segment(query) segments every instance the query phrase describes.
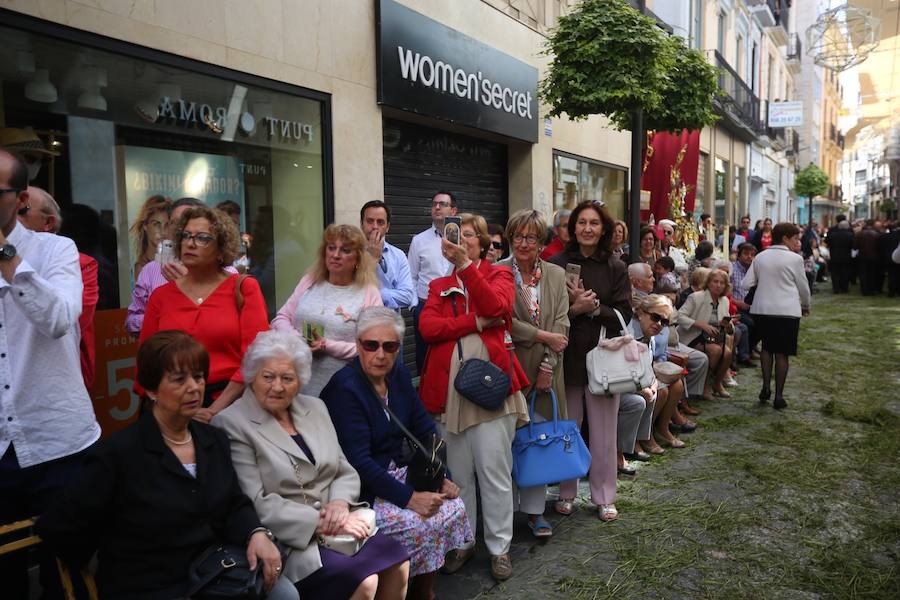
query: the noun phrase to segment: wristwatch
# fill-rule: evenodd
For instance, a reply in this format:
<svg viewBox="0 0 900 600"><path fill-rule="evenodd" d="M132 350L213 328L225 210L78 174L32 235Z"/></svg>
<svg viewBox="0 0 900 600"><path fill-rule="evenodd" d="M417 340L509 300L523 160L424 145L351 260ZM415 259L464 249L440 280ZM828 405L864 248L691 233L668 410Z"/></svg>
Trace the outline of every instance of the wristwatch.
<svg viewBox="0 0 900 600"><path fill-rule="evenodd" d="M275 536L273 532L269 529L264 527L259 527L252 530L248 536L248 543L251 537L256 533L263 532L268 537L270 541L275 542Z"/></svg>
<svg viewBox="0 0 900 600"><path fill-rule="evenodd" d="M0 261L8 261L12 259L17 255L17 251L14 245L8 243L0 246Z"/></svg>

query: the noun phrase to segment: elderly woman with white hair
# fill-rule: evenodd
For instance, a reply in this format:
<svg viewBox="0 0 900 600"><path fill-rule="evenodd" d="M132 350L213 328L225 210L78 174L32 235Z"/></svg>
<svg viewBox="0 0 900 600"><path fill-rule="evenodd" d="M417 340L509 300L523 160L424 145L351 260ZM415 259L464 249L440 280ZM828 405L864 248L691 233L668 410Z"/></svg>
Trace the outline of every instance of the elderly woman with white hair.
<svg viewBox="0 0 900 600"><path fill-rule="evenodd" d="M343 454L326 407L320 399L299 393L310 377L311 351L301 339L289 332L267 331L259 334L247 351L241 368L248 388L238 400L215 417L213 424L225 430L231 442L232 459L243 491L253 502L260 519L288 549L284 564L284 575L295 584L302 597L362 600L376 597L402 600L406 592L409 565L407 553L397 542L379 532L370 537L358 552L350 556L320 545L323 536L348 535L360 540L368 537L369 525L351 510L359 506L360 479Z"/></svg>
<svg viewBox="0 0 900 600"><path fill-rule="evenodd" d="M395 311L382 307L368 307L361 310L357 324L357 358L334 375L322 392L322 398L328 408L343 450L350 463L359 473L362 484L361 498L373 505L379 530L401 543L410 555L410 599L432 600L434 576L443 565L448 552L465 546L475 540L457 487L450 479L436 480L430 490L407 476L410 466L409 443L401 425L419 442L429 445L437 434L434 422L425 410L412 384L410 372L397 358L405 329L404 321Z"/></svg>

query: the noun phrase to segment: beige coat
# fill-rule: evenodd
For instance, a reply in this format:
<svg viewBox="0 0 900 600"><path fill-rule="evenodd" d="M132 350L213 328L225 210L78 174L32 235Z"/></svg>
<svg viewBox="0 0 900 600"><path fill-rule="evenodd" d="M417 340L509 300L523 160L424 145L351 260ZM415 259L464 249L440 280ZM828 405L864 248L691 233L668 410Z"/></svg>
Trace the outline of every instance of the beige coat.
<svg viewBox="0 0 900 600"><path fill-rule="evenodd" d="M695 322L708 323L712 312L712 300L708 290L701 290L690 295L683 306L678 310L678 333L680 341L688 346L702 333L700 329L691 327ZM719 299L716 322L720 322L726 318L730 318L728 297L723 296ZM733 328L729 326L728 334L733 332Z"/></svg>
<svg viewBox="0 0 900 600"><path fill-rule="evenodd" d="M294 582L301 580L322 566L315 534L319 521L319 507L339 498L355 505L359 497L360 479L343 454L325 404L317 398L298 394L291 405L293 424L311 450L316 464L312 463L270 413L262 409L249 386L244 395L213 419L212 424L223 429L230 439L232 458L242 489L253 502L261 522L273 531L279 541L290 547L289 555L284 563L284 575Z"/></svg>
<svg viewBox="0 0 900 600"><path fill-rule="evenodd" d="M539 330L568 335L570 325L568 316L569 302L565 282L565 272L563 268L539 259L542 272L539 304L541 310L540 327L535 326L530 319L527 303L517 287L516 299L513 314L512 337L516 347L516 355L523 369L532 383L536 381L540 364L546 352L554 371L553 375L552 386L557 395L559 415L560 419L567 419L567 414L562 353L555 353L536 339ZM535 410L547 419L552 419L552 409L549 394L539 394L535 404ZM512 257L497 264L512 268ZM522 390L529 401L532 387Z"/></svg>

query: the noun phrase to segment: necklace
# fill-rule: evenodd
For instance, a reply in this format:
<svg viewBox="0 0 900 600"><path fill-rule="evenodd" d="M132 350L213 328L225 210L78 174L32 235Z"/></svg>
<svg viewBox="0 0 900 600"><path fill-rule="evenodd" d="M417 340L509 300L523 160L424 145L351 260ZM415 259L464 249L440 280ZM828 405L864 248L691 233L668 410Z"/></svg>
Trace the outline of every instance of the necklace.
<svg viewBox="0 0 900 600"><path fill-rule="evenodd" d="M165 440L174 445L181 446L188 444L192 442L192 435L188 430L187 438L181 441L173 440L175 439L170 438L164 434L161 434L164 439Z"/></svg>

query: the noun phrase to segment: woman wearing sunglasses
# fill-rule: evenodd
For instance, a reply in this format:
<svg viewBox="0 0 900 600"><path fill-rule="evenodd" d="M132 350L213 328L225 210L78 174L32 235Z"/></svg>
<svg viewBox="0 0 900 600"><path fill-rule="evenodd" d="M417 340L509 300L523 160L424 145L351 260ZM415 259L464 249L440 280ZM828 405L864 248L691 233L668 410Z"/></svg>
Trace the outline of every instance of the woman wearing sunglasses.
<svg viewBox="0 0 900 600"><path fill-rule="evenodd" d="M636 439L650 454L663 454L662 450L657 443L674 448L682 448L686 445L671 433L669 426L676 412L679 400L683 397L684 391L683 379L671 385L655 380L651 386L642 390L640 394L649 406L655 402L652 408L652 417L648 419L642 418L636 432ZM665 296L658 294L643 296L634 306L634 317L631 322L632 333L637 340L650 346L654 362L666 362L669 327L674 310L671 301Z"/></svg>
<svg viewBox="0 0 900 600"><path fill-rule="evenodd" d="M370 307L362 310L357 321L357 358L335 374L320 394L328 408L345 456L359 474L363 486L360 498L373 506L379 531L398 541L410 555L410 583L409 598L413 600L433 600L433 578L445 562L446 554L475 540L462 502L459 498L459 488L447 478L437 492L417 491L407 483L408 444L402 431L395 423L395 418L419 440L426 444L436 432L435 424L424 408L412 384L410 371L397 359L405 330L403 319L393 310L383 307Z"/></svg>
<svg viewBox="0 0 900 600"><path fill-rule="evenodd" d="M175 253L187 271L185 275L156 289L151 295L143 321L140 337L141 343L158 331L176 329L190 334L206 348L210 355L210 372L206 383L203 406L193 418L206 422L229 405L244 392L244 382L240 369L242 357L259 332L268 329L265 300L256 279L241 277L225 269L234 262L240 247L239 234L234 222L219 210L198 206L186 210L178 220Z"/></svg>
<svg viewBox="0 0 900 600"><path fill-rule="evenodd" d="M441 424L439 428L447 444L448 466L458 486L472 527L476 528L480 493L486 547L491 555L491 573L499 582L513 575L509 552L513 531L512 445L517 422L527 422L528 409L521 389L530 383L515 356L509 330L515 298L515 282L509 268L491 265L485 258L490 242L487 225L481 216L462 213L459 246L444 238L442 242L443 256L455 266L451 275L433 280L419 322L422 336L429 345L419 390L425 408ZM459 348L464 359L478 358L492 363L509 375L511 383L507 396L497 410L487 410L458 393L453 385L461 364ZM475 553L474 540L463 549L451 551L443 571L455 572Z"/></svg>

